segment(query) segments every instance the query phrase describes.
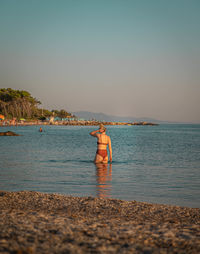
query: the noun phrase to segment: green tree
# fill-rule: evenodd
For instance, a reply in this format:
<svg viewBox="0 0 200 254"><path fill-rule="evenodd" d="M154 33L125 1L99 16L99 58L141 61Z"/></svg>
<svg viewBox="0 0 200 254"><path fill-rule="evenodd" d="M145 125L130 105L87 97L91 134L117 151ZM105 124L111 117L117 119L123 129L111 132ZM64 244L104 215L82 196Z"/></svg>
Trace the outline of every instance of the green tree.
<svg viewBox="0 0 200 254"><path fill-rule="evenodd" d="M15 117L20 118L22 117L27 118L31 118L36 114L38 110L37 106L42 103L35 98L33 98L29 92L22 90L14 90L10 88L3 88L1 89L0 90L0 112L8 118Z"/></svg>

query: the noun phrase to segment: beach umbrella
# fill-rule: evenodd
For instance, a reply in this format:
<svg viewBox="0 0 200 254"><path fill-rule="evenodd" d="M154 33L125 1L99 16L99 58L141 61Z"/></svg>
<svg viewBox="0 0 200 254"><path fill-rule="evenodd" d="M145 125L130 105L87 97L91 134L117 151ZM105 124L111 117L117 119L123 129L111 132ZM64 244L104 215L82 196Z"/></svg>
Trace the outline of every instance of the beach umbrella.
<svg viewBox="0 0 200 254"><path fill-rule="evenodd" d="M4 120L5 119L4 115L0 114L0 120Z"/></svg>

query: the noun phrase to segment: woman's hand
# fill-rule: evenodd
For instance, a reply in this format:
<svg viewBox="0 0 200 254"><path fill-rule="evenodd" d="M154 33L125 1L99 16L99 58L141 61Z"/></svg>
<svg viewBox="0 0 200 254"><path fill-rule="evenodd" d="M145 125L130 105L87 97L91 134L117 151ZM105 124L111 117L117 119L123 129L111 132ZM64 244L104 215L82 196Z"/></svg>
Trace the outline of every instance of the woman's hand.
<svg viewBox="0 0 200 254"><path fill-rule="evenodd" d="M94 131L93 131L89 134L92 136L96 137L96 133L100 131L98 130Z"/></svg>

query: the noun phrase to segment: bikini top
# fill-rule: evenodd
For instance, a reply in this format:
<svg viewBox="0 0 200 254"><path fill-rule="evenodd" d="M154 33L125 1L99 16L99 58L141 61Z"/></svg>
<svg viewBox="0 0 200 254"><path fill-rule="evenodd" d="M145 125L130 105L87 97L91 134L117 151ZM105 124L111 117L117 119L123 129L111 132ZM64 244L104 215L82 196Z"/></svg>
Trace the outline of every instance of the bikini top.
<svg viewBox="0 0 200 254"><path fill-rule="evenodd" d="M103 143L97 142L97 144L102 145L107 145L107 143Z"/></svg>

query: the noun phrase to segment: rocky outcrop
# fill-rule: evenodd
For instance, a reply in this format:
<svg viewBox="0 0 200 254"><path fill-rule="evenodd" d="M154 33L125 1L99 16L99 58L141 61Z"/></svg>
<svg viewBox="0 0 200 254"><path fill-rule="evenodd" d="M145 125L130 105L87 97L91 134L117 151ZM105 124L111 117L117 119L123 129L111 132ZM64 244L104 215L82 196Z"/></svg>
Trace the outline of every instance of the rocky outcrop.
<svg viewBox="0 0 200 254"><path fill-rule="evenodd" d="M14 132L10 131L5 131L7 132L0 132L0 136L20 136L20 135Z"/></svg>
<svg viewBox="0 0 200 254"><path fill-rule="evenodd" d="M147 125L154 126L158 126L158 124L157 123L145 122L136 122L132 124L135 125L144 125L142 126Z"/></svg>

